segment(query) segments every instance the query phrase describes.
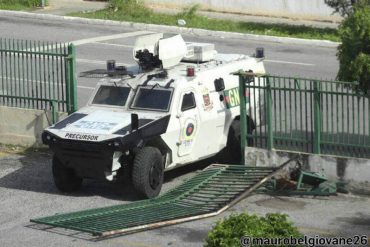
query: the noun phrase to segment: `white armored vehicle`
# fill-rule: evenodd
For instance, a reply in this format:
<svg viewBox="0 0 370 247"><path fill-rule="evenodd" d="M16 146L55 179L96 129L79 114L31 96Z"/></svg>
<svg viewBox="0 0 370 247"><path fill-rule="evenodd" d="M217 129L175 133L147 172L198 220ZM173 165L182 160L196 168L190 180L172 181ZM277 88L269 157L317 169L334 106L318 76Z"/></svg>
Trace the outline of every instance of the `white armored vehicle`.
<svg viewBox="0 0 370 247"><path fill-rule="evenodd" d="M186 43L179 34L164 39L162 34L153 34L137 38L133 56L139 65L123 69L125 73L119 77L103 79L98 84L87 105L44 131L42 137L43 143L49 145L54 153L52 169L55 183L58 189L65 192L77 190L81 185L83 178L105 179L111 181L121 176L131 180L138 193L145 197L150 198L158 195L162 187L164 172L190 163L211 157L223 151L230 157L240 157L239 100L238 77L231 73L241 70L264 74L265 70L262 59L238 54L217 54L213 44L197 43ZM254 109L259 106L263 109L263 102L258 102L259 99L249 99L246 112L255 112L260 115L260 109ZM261 124L257 121L260 117L249 114L250 130ZM260 95L258 92L250 95Z"/></svg>

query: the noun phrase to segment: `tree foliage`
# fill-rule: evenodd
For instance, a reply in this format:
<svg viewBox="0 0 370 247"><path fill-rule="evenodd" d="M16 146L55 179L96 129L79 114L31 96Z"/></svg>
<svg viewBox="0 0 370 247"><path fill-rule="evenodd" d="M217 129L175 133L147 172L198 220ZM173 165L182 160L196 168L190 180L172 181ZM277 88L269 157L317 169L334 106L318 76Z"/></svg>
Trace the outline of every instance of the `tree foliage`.
<svg viewBox="0 0 370 247"><path fill-rule="evenodd" d="M353 14L349 15L342 23L339 28L339 33L342 43L339 47L337 55L340 63L340 69L337 76L337 79L345 81L358 81L360 84L360 89L366 93L369 93L370 87L370 5L366 6L355 6L354 9Z"/></svg>
<svg viewBox="0 0 370 247"><path fill-rule="evenodd" d="M339 13L341 16L345 17L350 15L353 14L354 8L356 6L363 6L370 5L370 0L325 0L325 3L330 7L334 9L334 13Z"/></svg>

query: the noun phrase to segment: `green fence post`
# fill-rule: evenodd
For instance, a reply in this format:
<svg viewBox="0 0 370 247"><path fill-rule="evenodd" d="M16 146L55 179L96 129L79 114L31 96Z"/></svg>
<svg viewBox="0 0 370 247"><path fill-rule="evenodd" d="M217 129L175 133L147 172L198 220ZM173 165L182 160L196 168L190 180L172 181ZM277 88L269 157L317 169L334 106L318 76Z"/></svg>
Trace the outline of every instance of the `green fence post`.
<svg viewBox="0 0 370 247"><path fill-rule="evenodd" d="M51 104L52 116L52 124L54 124L58 121L58 117L56 109L57 107L57 102L55 100L51 100Z"/></svg>
<svg viewBox="0 0 370 247"><path fill-rule="evenodd" d="M77 89L76 68L76 52L74 44L69 44L68 47L68 74L67 89L69 97L69 100L67 104L68 106L68 113L70 114L76 111L77 111Z"/></svg>
<svg viewBox="0 0 370 247"><path fill-rule="evenodd" d="M245 151L247 134L248 125L247 127L246 107L246 98L245 94L246 88L245 82L246 84L246 76L242 74L244 72L240 72L239 77L239 88L240 108L240 129L241 133L240 134L241 144L240 149L241 147L241 164L245 166Z"/></svg>
<svg viewBox="0 0 370 247"><path fill-rule="evenodd" d="M320 84L318 81L314 81L314 128L314 152L315 154L319 154L321 153L321 149L320 145L321 141L321 109L320 104L321 106L320 93Z"/></svg>
<svg viewBox="0 0 370 247"><path fill-rule="evenodd" d="M266 111L267 117L266 121L267 129L267 149L271 151L273 148L273 141L272 114L272 96L270 80L269 76L267 76L266 79Z"/></svg>

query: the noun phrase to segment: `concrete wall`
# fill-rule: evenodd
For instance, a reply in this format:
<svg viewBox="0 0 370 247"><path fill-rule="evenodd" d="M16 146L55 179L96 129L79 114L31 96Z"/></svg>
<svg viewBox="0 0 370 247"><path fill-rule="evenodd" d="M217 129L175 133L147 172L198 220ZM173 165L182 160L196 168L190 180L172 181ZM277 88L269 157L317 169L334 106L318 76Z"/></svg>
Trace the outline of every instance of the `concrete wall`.
<svg viewBox="0 0 370 247"><path fill-rule="evenodd" d="M323 174L332 181L344 181L349 183L349 189L355 193L370 195L370 160L353 158L346 158L330 156L325 156L309 154L302 155L303 169L314 172L318 172ZM293 153L272 151L268 151L264 149L254 148L246 148L245 154L246 156L246 164L254 166L278 166L297 154Z"/></svg>
<svg viewBox="0 0 370 247"><path fill-rule="evenodd" d="M182 7L194 4L200 4L203 9L208 9L227 12L238 13L242 13L254 15L295 18L309 20L337 21L341 18L337 15L333 16L332 14L333 10L324 3L324 0L258 0L260 1L252 0L185 0L181 1L177 0L147 0L144 2L151 4L157 4L172 7Z"/></svg>
<svg viewBox="0 0 370 247"><path fill-rule="evenodd" d="M52 116L50 111L37 110L2 106L0 106L0 143L17 145L28 146L37 146L41 145L41 134L43 129L49 126L47 118L51 121ZM66 113L59 113L59 119L61 119L67 115Z"/></svg>

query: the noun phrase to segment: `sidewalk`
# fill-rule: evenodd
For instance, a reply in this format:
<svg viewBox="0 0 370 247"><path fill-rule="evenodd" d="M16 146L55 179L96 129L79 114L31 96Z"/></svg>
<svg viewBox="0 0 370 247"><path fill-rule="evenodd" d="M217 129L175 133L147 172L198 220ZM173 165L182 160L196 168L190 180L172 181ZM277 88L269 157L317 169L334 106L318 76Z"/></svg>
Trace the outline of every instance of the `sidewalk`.
<svg viewBox="0 0 370 247"><path fill-rule="evenodd" d="M242 14L229 13L210 11L202 11L198 11L199 14L206 16L210 18L237 21L250 22L254 23L275 24L300 25L311 26L321 28L337 28L339 24L338 22L314 21L295 19L283 18L263 16L258 16ZM170 8L158 5L151 5L147 7L149 7L154 11L164 13L176 14L182 11L182 9L178 9Z"/></svg>
<svg viewBox="0 0 370 247"><path fill-rule="evenodd" d="M65 15L69 13L76 12L95 11L101 9L105 7L107 3L102 1L94 1L74 0L49 0L49 6L32 11L32 12L37 13L50 14L61 15Z"/></svg>
<svg viewBox="0 0 370 247"><path fill-rule="evenodd" d="M227 13L216 12L208 11L199 11L199 14L212 18L229 20L249 22L259 23L274 24L301 25L311 26L315 27L324 28L337 28L339 24L334 22L313 21L309 21L297 19L280 18L263 16L255 16L239 14ZM105 1L97 1L75 0L49 0L49 6L42 9L38 9L32 12L39 13L61 15L65 15L69 13L75 12L88 11L94 11L102 9L106 6L107 2ZM182 9L178 9L170 8L158 5L152 5L147 6L156 12L172 14L176 14L182 11Z"/></svg>

